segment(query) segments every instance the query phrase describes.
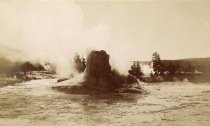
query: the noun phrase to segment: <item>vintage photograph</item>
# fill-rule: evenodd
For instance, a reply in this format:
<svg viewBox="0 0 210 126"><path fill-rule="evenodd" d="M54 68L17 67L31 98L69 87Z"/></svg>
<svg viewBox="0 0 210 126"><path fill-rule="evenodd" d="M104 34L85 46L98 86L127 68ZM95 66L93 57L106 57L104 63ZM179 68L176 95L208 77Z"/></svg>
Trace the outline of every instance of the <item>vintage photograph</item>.
<svg viewBox="0 0 210 126"><path fill-rule="evenodd" d="M73 0L0 0L0 126L210 126L210 0Z"/></svg>

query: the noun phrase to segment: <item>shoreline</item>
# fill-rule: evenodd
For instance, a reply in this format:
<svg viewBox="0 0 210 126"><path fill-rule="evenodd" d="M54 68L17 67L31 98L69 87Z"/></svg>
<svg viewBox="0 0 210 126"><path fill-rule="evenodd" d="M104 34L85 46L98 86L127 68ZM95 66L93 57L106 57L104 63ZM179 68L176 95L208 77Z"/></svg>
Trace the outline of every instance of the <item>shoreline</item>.
<svg viewBox="0 0 210 126"><path fill-rule="evenodd" d="M146 83L153 83L168 82L190 82L195 83L210 82L210 75L209 73L207 74L181 74L169 75L165 75L161 76L161 75L149 77L142 77L141 80L142 81Z"/></svg>

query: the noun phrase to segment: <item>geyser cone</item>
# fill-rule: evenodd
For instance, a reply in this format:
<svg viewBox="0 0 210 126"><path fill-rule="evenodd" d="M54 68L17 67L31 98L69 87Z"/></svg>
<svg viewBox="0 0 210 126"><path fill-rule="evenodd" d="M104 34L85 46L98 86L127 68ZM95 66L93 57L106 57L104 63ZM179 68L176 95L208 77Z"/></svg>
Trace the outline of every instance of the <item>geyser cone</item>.
<svg viewBox="0 0 210 126"><path fill-rule="evenodd" d="M110 91L116 88L116 86L112 83L111 74L111 67L109 63L109 56L105 51L101 50L102 51L92 51L87 58L87 62L86 67L87 65L85 72L85 77L86 83L85 81L84 86L99 90L104 91Z"/></svg>
<svg viewBox="0 0 210 126"><path fill-rule="evenodd" d="M101 50L102 51L93 51L88 55L87 59L86 68L83 74L81 74L85 76L81 76L82 78L78 79L80 80L76 82L74 78L65 82L61 82L65 85L61 86L63 85L53 87L61 91L68 92L66 93L86 94L97 94L113 92L135 93L142 93L141 88L137 87L138 88L132 87L131 88L131 83L128 83L128 78L125 76L120 75L117 71L112 71L109 62L109 56L105 51ZM126 84L128 85L123 85Z"/></svg>

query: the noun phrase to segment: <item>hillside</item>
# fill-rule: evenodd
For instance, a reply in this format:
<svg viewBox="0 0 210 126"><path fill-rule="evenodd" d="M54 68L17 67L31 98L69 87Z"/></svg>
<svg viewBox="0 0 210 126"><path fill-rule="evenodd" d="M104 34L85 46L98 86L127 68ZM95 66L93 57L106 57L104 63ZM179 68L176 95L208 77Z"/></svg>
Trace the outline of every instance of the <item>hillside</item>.
<svg viewBox="0 0 210 126"><path fill-rule="evenodd" d="M210 73L210 58L190 58L188 59L172 60L162 60L162 64L167 67L176 67L177 69L179 68L181 70L185 71L189 71L189 69L193 70L192 69L196 70L200 72L206 73Z"/></svg>

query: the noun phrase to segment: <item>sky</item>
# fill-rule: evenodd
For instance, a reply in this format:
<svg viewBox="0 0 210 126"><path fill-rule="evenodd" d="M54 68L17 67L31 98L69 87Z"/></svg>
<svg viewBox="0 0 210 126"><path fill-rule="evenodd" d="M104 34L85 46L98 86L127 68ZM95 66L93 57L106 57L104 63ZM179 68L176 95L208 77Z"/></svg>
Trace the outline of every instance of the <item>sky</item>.
<svg viewBox="0 0 210 126"><path fill-rule="evenodd" d="M178 59L200 57L210 57L210 2L197 0L191 1L187 0L183 1L179 0L166 1L148 1L144 0L138 1L82 1L57 0L0 0L0 55L6 56L12 60L35 60L56 62L62 69L67 69L70 60L77 51L85 57L90 50L103 50L107 51L111 58L111 65L119 69L127 68L125 62L133 60L151 60L152 53L158 51L162 59Z"/></svg>
<svg viewBox="0 0 210 126"><path fill-rule="evenodd" d="M117 36L121 39L119 43L124 44L128 44L127 49L124 50L130 54L136 55L141 59L145 59L149 60L152 52L158 51L163 59L169 59L189 58L194 57L210 57L210 2L204 1L177 1L159 1L153 2L155 1L123 2L78 2L80 7L83 9L87 26L92 26L97 24L102 23L106 24L111 27L112 35ZM118 43L117 40L113 40L113 43Z"/></svg>

